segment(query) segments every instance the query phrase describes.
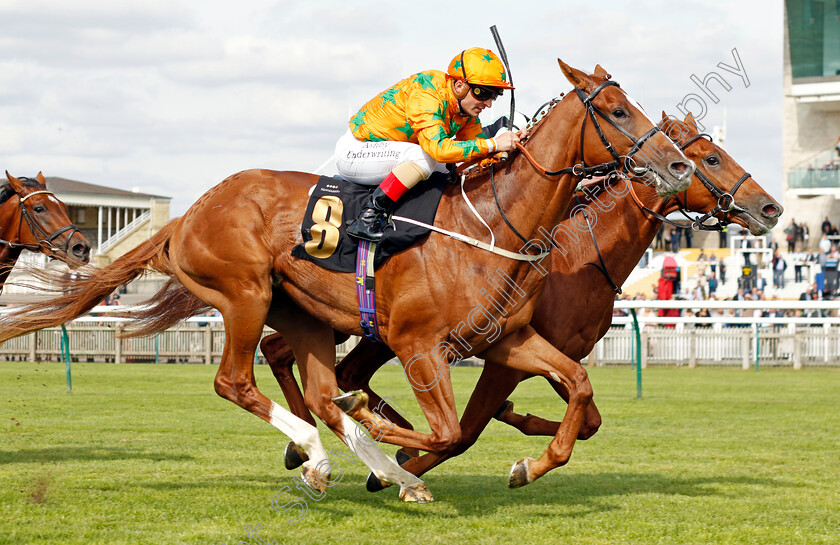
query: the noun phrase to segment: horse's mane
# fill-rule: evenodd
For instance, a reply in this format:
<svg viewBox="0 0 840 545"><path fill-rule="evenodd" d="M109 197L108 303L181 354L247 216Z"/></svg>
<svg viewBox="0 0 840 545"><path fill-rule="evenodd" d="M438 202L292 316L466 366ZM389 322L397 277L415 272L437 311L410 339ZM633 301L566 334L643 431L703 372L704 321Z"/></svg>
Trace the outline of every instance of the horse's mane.
<svg viewBox="0 0 840 545"><path fill-rule="evenodd" d="M1 205L10 199L16 192L8 181L5 180L0 183L0 205ZM27 186L39 188L41 187L38 181L36 180L25 177L18 178L23 184Z"/></svg>
<svg viewBox="0 0 840 545"><path fill-rule="evenodd" d="M532 117L526 126L530 132L528 140L532 140L534 136L544 124L543 121L552 114L555 108L565 97L562 93L561 96L551 99L538 108L537 112ZM510 164L521 152L517 149L509 153L507 158L500 161L492 161L482 160L468 168L463 172L467 180L471 180L481 175L486 173L488 167L491 166ZM525 141L526 146L528 141Z"/></svg>

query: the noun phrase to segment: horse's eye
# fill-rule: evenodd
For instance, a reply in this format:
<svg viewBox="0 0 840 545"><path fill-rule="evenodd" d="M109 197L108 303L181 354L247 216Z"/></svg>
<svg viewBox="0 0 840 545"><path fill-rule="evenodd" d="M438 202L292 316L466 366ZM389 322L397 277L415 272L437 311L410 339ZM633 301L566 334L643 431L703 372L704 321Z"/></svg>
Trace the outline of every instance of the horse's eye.
<svg viewBox="0 0 840 545"><path fill-rule="evenodd" d="M33 209L34 212L38 213L42 213L46 211L46 207L45 207L42 205L38 205L33 208Z"/></svg>
<svg viewBox="0 0 840 545"><path fill-rule="evenodd" d="M626 112L621 109L617 109L613 111L613 116L617 118L626 118L627 116Z"/></svg>
<svg viewBox="0 0 840 545"><path fill-rule="evenodd" d="M718 157L713 155L706 158L705 161L708 165L712 166L716 166L720 165L720 161Z"/></svg>

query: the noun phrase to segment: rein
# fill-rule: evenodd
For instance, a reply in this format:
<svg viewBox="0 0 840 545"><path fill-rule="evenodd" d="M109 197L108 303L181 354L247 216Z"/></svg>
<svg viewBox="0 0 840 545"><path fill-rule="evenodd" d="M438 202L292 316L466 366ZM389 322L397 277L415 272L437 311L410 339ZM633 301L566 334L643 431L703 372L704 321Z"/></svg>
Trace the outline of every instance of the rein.
<svg viewBox="0 0 840 545"><path fill-rule="evenodd" d="M54 246L53 241L68 230L72 230L72 232L68 237L63 251L67 253L73 234L80 231L74 224L70 224L57 230L49 235L32 217L25 205L25 201L34 195L43 194L54 196L53 192L46 190L40 190L28 194L19 198L20 213L18 231L18 239L21 239L22 225L25 219L31 233L38 241L38 245L26 244L0 239L0 244L8 245L11 248L21 248L33 251L39 251L42 245L46 245L49 250L53 252L62 251L61 249Z"/></svg>
<svg viewBox="0 0 840 545"><path fill-rule="evenodd" d="M602 273L610 284L613 291L617 294L622 294L622 289L614 282L609 273L598 244L588 215L583 204L576 193L575 195L575 199L578 204L582 206L581 211L583 216L586 221L588 230L592 241L595 247L599 260L599 264L591 262L584 263L586 264L594 267Z"/></svg>

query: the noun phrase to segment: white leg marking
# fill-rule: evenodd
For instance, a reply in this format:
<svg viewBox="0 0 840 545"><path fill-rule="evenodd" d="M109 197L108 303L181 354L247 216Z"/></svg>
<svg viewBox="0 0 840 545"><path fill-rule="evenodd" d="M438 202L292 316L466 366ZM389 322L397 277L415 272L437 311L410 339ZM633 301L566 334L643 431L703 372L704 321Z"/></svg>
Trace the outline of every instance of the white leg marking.
<svg viewBox="0 0 840 545"><path fill-rule="evenodd" d="M303 464L315 468L320 461L329 458L322 444L317 428L308 423L276 403L272 401L270 411L270 423L286 435L295 443L304 450L309 457L308 461Z"/></svg>
<svg viewBox="0 0 840 545"><path fill-rule="evenodd" d="M344 436L348 446L365 465L381 480L397 484L403 489L423 483L423 481L400 467L395 461L382 451L366 431L359 427L354 420L342 412L342 420Z"/></svg>

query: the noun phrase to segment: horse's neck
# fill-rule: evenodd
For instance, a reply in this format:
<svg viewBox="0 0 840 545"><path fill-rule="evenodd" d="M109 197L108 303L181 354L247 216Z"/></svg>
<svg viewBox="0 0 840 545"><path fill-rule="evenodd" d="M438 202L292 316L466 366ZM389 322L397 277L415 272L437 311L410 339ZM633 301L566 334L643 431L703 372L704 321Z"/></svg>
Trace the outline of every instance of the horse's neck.
<svg viewBox="0 0 840 545"><path fill-rule="evenodd" d="M20 243L20 214L18 210L18 206L7 201L0 206L0 240Z"/></svg>
<svg viewBox="0 0 840 545"><path fill-rule="evenodd" d="M0 246L0 292L2 292L5 283L8 278L20 255L22 249L18 248L12 248L7 245Z"/></svg>
<svg viewBox="0 0 840 545"><path fill-rule="evenodd" d="M644 212L628 193L621 196L605 191L584 202L582 207L576 206L576 201L572 201L570 211L575 217L563 220L569 227L562 231L566 233L576 231L580 240L574 247L575 251L569 251L567 262L573 270L588 268L596 275L598 286L605 291L612 292L612 286L586 263L595 263L600 265L598 250L603 258L605 268L614 282L620 287L627 279L654 239L662 222ZM666 212L660 199L656 198L654 192L646 189L637 192L648 207L660 213ZM594 225L592 230L597 246L597 250L588 231L580 233L580 227L586 225L581 213L585 211Z"/></svg>
<svg viewBox="0 0 840 545"><path fill-rule="evenodd" d="M541 228L550 229L559 222L565 212L577 181L572 175L546 176L539 173L523 154L517 154L508 165L494 169L493 175L496 189L496 196L487 173L477 180L469 182L468 196L495 235L497 246L509 249L520 249L524 244L508 225L499 210L499 206L516 230L527 239L534 239ZM584 116L583 109L577 116L565 109L575 107L573 102L559 104L551 113L555 121L539 128L532 137L528 148L533 157L550 171L559 170L573 165L580 161L579 139L579 128ZM482 239L487 238L487 230L469 212L458 191L452 191L447 204L448 208L443 215L455 228Z"/></svg>

